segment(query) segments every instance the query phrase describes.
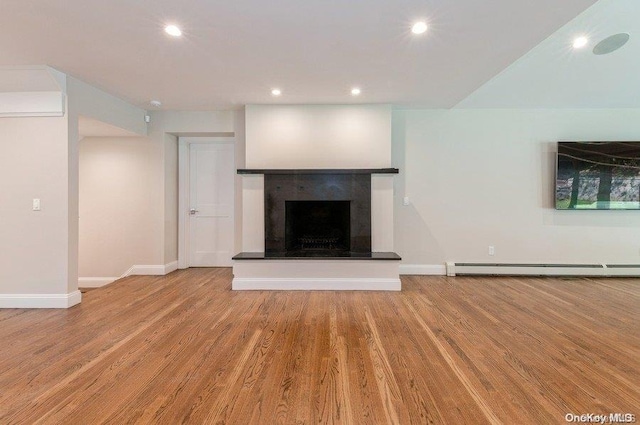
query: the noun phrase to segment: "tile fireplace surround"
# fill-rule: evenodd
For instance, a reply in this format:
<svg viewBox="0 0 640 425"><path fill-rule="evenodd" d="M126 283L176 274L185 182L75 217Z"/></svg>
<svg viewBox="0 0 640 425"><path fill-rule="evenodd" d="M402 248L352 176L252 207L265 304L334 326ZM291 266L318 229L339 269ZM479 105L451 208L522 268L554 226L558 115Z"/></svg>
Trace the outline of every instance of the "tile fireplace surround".
<svg viewBox="0 0 640 425"><path fill-rule="evenodd" d="M238 170L238 174L264 174L264 232L265 252L242 252L234 257L234 277L232 285L234 290L401 290L398 268L400 258L395 252L372 252L372 174L398 174L398 169L388 168L384 169L344 169Z"/></svg>

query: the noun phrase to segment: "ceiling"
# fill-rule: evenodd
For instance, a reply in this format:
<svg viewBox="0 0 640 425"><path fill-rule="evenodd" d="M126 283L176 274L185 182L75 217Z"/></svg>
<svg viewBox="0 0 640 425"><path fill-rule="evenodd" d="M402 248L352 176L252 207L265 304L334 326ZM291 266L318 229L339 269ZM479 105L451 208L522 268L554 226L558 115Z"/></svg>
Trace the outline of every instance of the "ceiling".
<svg viewBox="0 0 640 425"><path fill-rule="evenodd" d="M460 108L640 108L640 0L601 0L570 22L460 103ZM622 32L630 34L630 39L622 48L610 54L598 56L592 53L593 47L604 38ZM570 42L579 35L586 35L590 41L583 49L573 49Z"/></svg>
<svg viewBox="0 0 640 425"><path fill-rule="evenodd" d="M402 106L448 108L455 105L593 4L595 0L290 0L196 0L185 2L162 0L114 0L98 2L83 0L1 0L0 5L0 66L46 64L149 110L150 99L162 100L163 109L201 110L229 108L251 103L390 103ZM424 18L430 27L426 34L417 37L410 33L411 23ZM173 22L182 28L184 36L176 40L164 34L163 26ZM348 93L352 86L362 87L362 94L355 99ZM269 94L272 87L280 87L284 94L276 99Z"/></svg>

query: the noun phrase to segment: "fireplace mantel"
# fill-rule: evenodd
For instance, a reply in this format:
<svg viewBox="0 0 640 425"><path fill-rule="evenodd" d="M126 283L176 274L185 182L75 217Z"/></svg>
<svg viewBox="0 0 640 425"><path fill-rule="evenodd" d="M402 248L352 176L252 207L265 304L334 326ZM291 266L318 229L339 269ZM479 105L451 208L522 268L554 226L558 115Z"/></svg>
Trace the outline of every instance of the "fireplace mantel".
<svg viewBox="0 0 640 425"><path fill-rule="evenodd" d="M399 174L399 168L377 168L373 169L238 169L237 174L273 174L286 175L309 174Z"/></svg>

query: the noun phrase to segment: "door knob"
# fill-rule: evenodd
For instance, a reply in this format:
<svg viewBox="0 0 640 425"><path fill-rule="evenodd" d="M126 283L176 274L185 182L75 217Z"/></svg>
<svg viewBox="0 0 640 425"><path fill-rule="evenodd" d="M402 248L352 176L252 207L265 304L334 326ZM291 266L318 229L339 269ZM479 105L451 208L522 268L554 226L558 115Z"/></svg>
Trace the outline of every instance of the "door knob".
<svg viewBox="0 0 640 425"><path fill-rule="evenodd" d="M194 215L199 211L195 209L190 209L190 215Z"/></svg>

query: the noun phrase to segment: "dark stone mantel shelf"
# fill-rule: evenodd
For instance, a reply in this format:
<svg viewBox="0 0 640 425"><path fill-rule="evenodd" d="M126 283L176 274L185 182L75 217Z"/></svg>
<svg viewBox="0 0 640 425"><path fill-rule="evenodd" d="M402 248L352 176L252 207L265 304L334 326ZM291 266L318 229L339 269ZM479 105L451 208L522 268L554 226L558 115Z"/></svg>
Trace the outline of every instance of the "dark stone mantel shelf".
<svg viewBox="0 0 640 425"><path fill-rule="evenodd" d="M332 256L323 256L303 255L305 256L288 255L284 253L247 252L241 252L232 258L234 260L326 260L361 260L384 261L398 261L402 259L397 253L393 252L352 253L345 253L344 255Z"/></svg>
<svg viewBox="0 0 640 425"><path fill-rule="evenodd" d="M284 175L317 174L399 174L399 168L378 168L374 169L238 169L237 174L277 174Z"/></svg>

